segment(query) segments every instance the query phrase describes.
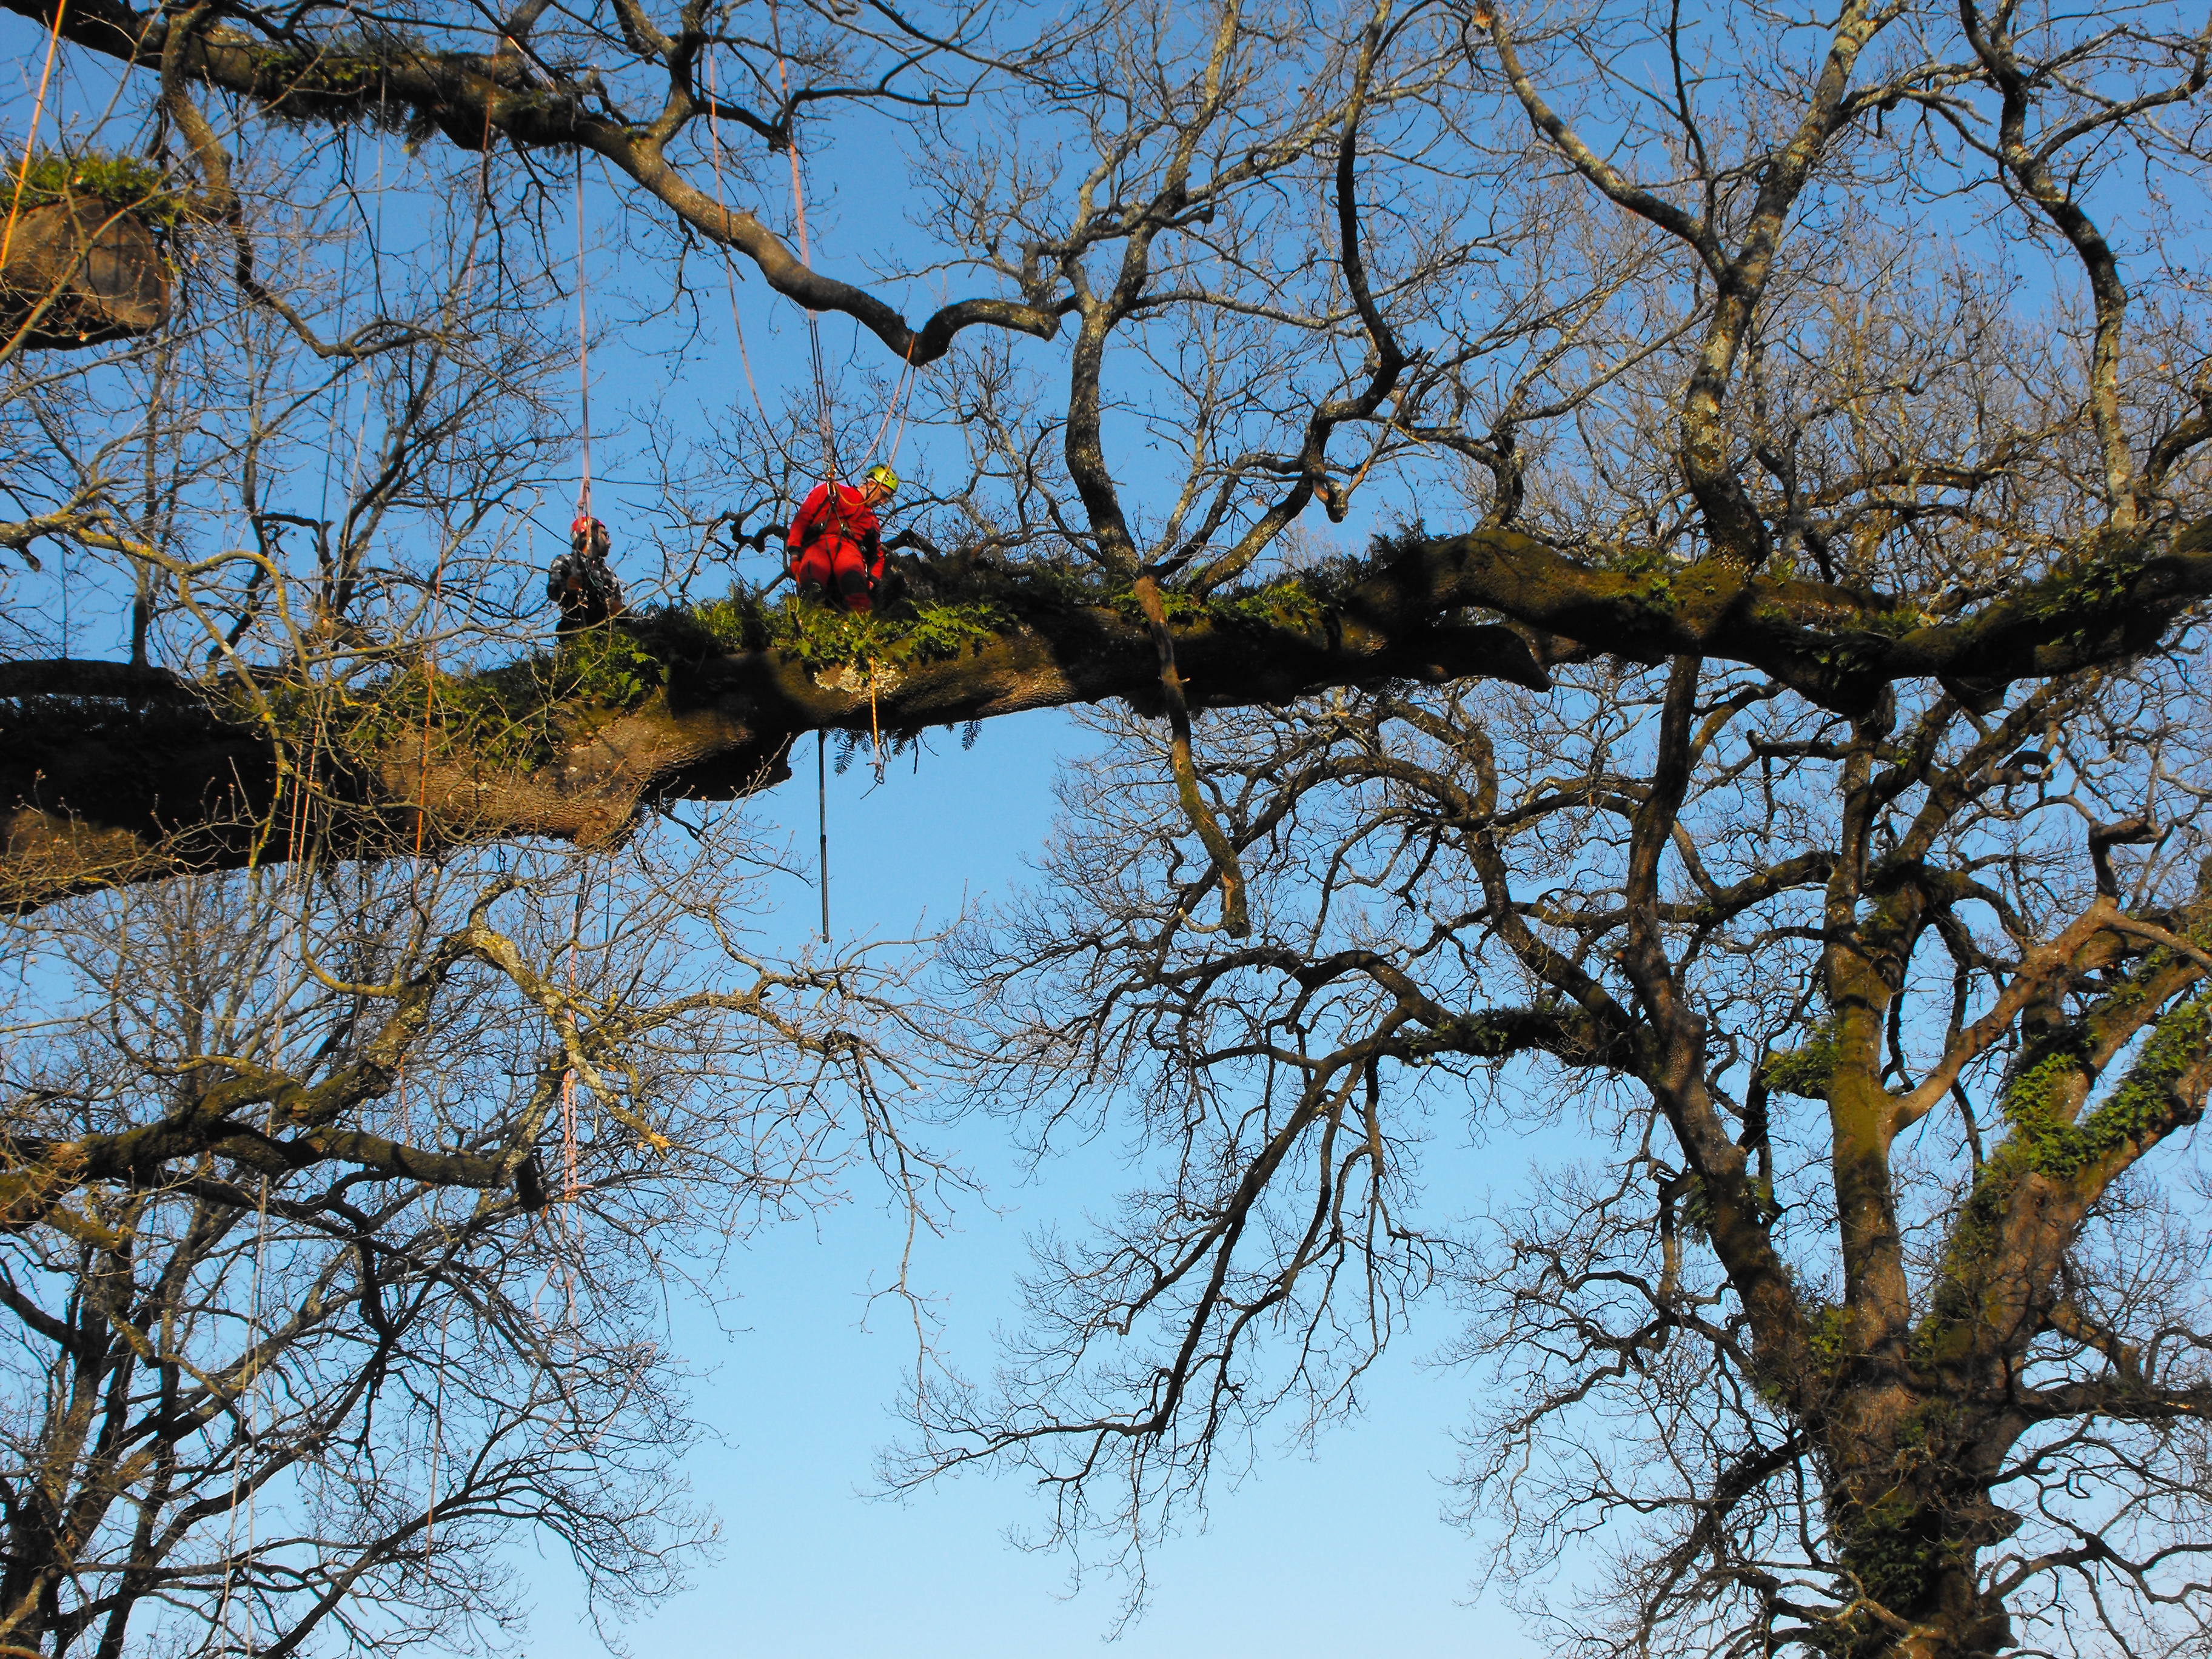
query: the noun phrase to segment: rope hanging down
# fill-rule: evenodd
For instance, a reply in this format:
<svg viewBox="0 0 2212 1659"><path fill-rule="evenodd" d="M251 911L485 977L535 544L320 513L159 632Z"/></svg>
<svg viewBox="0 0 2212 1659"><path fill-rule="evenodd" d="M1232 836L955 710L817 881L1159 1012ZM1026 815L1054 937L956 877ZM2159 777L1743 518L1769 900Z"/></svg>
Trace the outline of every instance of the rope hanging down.
<svg viewBox="0 0 2212 1659"><path fill-rule="evenodd" d="M720 245L726 292L743 371L765 434L772 427L751 368L735 290L736 272L732 254L726 243ZM711 48L706 54L708 89L709 135L717 210L726 216L727 210L722 179L721 161L722 147L719 130L719 94L714 59Z"/></svg>
<svg viewBox="0 0 2212 1659"><path fill-rule="evenodd" d="M16 226L21 198L32 162L38 132L42 123L44 106L58 51L58 40L67 0L58 0L50 26L49 39L22 161L18 171L4 233L0 234L0 267L6 264Z"/></svg>
<svg viewBox="0 0 2212 1659"><path fill-rule="evenodd" d="M802 168L793 128L795 112L777 4L770 0L771 35L784 111L783 145L790 171L793 213L802 264L811 269L812 262ZM809 356L826 483L834 489L847 476L839 459L834 410L822 343L818 312L806 307ZM884 456L886 437L891 443L885 465L893 465L902 445L915 375L914 343L910 341L899 376L868 454ZM817 842L822 939L830 939L826 814L826 734L817 732ZM721 175L718 83L712 51L707 56L710 149L718 206L727 211ZM724 252L726 287L744 374L764 428L772 426L753 377L735 294L734 273L726 247ZM877 703L876 665L872 655L868 663L873 767L878 783L883 781L884 763Z"/></svg>
<svg viewBox="0 0 2212 1659"><path fill-rule="evenodd" d="M802 174L795 139L795 107L791 98L787 64L781 42L780 14L773 0L769 8L780 86L783 99L785 148L791 174L793 212L799 239L801 263L811 270L811 243L806 222ZM810 306L805 311L810 342L810 357L823 449L825 482L834 490L842 476L837 459L830 400L822 351L817 313ZM827 858L825 733L817 729L817 842L822 938L826 945L830 939L829 887Z"/></svg>
<svg viewBox="0 0 2212 1659"><path fill-rule="evenodd" d="M795 108L791 94L787 61L781 41L780 13L772 0L770 9L772 39L776 54L779 82L783 100L783 136L791 175L794 217L799 239L801 263L811 270L812 265L801 170L795 137ZM836 481L843 476L837 459L832 410L822 349L817 313L810 307L805 309L810 340L810 355L823 447L825 478Z"/></svg>
<svg viewBox="0 0 2212 1659"><path fill-rule="evenodd" d="M818 872L821 908L821 936L824 945L830 942L830 921L826 822L826 733L817 728L817 801Z"/></svg>
<svg viewBox="0 0 2212 1659"><path fill-rule="evenodd" d="M819 330L819 313L807 307L810 371L814 383L817 422L823 447L824 477L842 480L845 475L838 456L834 409ZM910 340L893 394L868 454L871 459L883 455L885 437L892 439L886 465L894 465L902 444L915 366L912 358L915 343ZM718 69L711 49L705 55L710 160L717 210L728 212L722 169ZM744 374L763 429L773 428L752 369L735 290L735 266L727 245L722 246L726 289ZM801 165L793 131L787 125L784 148L791 174L792 205L802 264L811 269L812 260ZM787 123L793 110L787 60L781 44L780 10L770 0L771 30Z"/></svg>
<svg viewBox="0 0 2212 1659"><path fill-rule="evenodd" d="M584 152L580 146L577 155L574 211L577 232L576 275L581 451L581 474L575 516L580 519L590 518L592 504L592 453L589 404L588 334L584 187Z"/></svg>

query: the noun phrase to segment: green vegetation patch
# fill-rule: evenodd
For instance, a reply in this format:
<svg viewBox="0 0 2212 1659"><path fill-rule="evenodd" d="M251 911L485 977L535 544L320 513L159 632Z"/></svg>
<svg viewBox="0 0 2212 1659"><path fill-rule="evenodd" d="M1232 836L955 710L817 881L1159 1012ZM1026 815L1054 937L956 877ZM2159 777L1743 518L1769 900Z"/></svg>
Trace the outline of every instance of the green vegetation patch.
<svg viewBox="0 0 2212 1659"><path fill-rule="evenodd" d="M1856 1353L1856 1320L1850 1309L1839 1304L1824 1303L1808 1310L1806 1324L1806 1347L1808 1362L1817 1375L1834 1378Z"/></svg>
<svg viewBox="0 0 2212 1659"><path fill-rule="evenodd" d="M1826 1099L1837 1062L1833 1024L1823 1020L1811 1028L1804 1042L1794 1049L1769 1052L1761 1065L1761 1076L1771 1091L1814 1100Z"/></svg>
<svg viewBox="0 0 2212 1659"><path fill-rule="evenodd" d="M1613 560L1613 568L1632 582L1638 598L1650 608L1662 614L1671 614L1677 606L1673 578L1680 567L1664 552L1657 549L1638 547L1625 550Z"/></svg>
<svg viewBox="0 0 2212 1659"><path fill-rule="evenodd" d="M1255 587L1203 596L1176 589L1161 590L1162 611L1170 627L1186 628L1201 625L1310 630L1322 624L1326 603L1314 583L1302 576L1276 578ZM1104 603L1131 623L1144 621L1142 608L1133 588L1118 588L1101 596Z"/></svg>
<svg viewBox="0 0 2212 1659"><path fill-rule="evenodd" d="M1934 1298L1935 1323L1920 1333L1923 1350L1941 1339L1942 1324L1972 1319L1978 1304L1983 1273L1997 1245L2000 1227L2023 1181L2033 1174L2063 1182L2119 1151L2171 1129L2178 1122L2175 1089L2191 1068L2203 1062L2212 1035L2212 992L2176 1007L2160 1019L2126 1076L2105 1100L2076 1122L2070 1121L2069 1102L2082 1075L2081 1032L2072 1029L2043 1042L2039 1054L2019 1070L2003 1093L2001 1109L2013 1131L1981 1168L1957 1225L1950 1255Z"/></svg>
<svg viewBox="0 0 2212 1659"><path fill-rule="evenodd" d="M994 641L1012 622L1012 615L988 599L924 604L902 615L884 611L854 613L842 607L789 599L778 606L769 618L769 646L800 659L811 672L841 665L907 665L953 659Z"/></svg>
<svg viewBox="0 0 2212 1659"><path fill-rule="evenodd" d="M2174 1120L2174 1089L2189 1070L2203 1062L2212 1027L2212 993L2176 1007L2160 1019L2127 1076L2108 1097L2075 1124L2056 1104L2070 1079L2079 1076L2080 1059L2070 1052L2052 1053L2019 1075L2005 1092L2002 1108L2029 1168L2056 1179L2068 1178L2118 1150L2167 1129Z"/></svg>
<svg viewBox="0 0 2212 1659"><path fill-rule="evenodd" d="M281 729L292 744L357 763L372 763L402 743L412 743L428 732L432 756L443 759L464 758L487 770L529 770L547 762L581 717L640 706L666 684L667 665L628 631L611 628L591 629L513 664L468 676L447 676L420 662L356 688L298 683L265 690Z"/></svg>
<svg viewBox="0 0 2212 1659"><path fill-rule="evenodd" d="M196 196L173 187L158 166L137 156L89 151L73 154L43 149L33 154L27 164L19 159L9 166L4 185L12 202L19 187L23 209L90 199L132 214L149 225L167 229L200 216Z"/></svg>
<svg viewBox="0 0 2212 1659"><path fill-rule="evenodd" d="M988 644L1013 626L1017 619L1006 607L987 599L933 601L860 614L788 595L775 603L738 587L726 598L686 608L670 608L627 617L616 625L663 662L678 667L697 664L715 654L777 650L798 658L811 670L866 664L905 665L952 659Z"/></svg>
<svg viewBox="0 0 2212 1659"><path fill-rule="evenodd" d="M651 648L671 662L696 662L712 653L776 650L798 659L811 671L870 663L900 666L954 659L994 641L1016 623L1012 612L988 599L933 601L858 614L843 608L787 596L775 604L738 588L728 598L684 610L655 613L636 619L632 631Z"/></svg>
<svg viewBox="0 0 2212 1659"><path fill-rule="evenodd" d="M2104 539L2085 556L2063 564L2027 591L2025 609L2041 620L2081 618L2086 625L2130 607L2135 588L2148 563L2148 549L2132 538L2112 537Z"/></svg>

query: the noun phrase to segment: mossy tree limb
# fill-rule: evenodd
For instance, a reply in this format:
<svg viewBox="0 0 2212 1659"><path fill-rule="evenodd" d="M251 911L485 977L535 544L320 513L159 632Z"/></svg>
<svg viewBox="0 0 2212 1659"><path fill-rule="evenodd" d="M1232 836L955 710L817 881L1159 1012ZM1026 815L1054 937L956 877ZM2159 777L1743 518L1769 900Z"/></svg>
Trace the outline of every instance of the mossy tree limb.
<svg viewBox="0 0 2212 1659"><path fill-rule="evenodd" d="M515 146L595 153L693 230L747 257L774 290L812 310L848 314L878 337L894 356L920 367L942 358L961 330L982 325L1050 339L1067 307L1019 297L975 297L944 305L916 327L875 293L815 270L750 210L722 202L714 180L703 185L670 159L671 143L713 104L693 72L708 40L696 8L672 37L648 26L629 43L665 81L662 106L641 119L615 107L598 72L538 62L514 19L495 53L444 49L419 38L339 38L286 27L287 41L228 22L208 22L205 9L139 11L117 0L77 0L60 10L63 39L129 66L161 71L167 82L246 100L283 120L339 126L399 123L474 152L502 137ZM720 115L779 144L789 143L793 109L762 112L715 105ZM45 0L5 0L9 9L51 27L58 9Z"/></svg>
<svg viewBox="0 0 2212 1659"><path fill-rule="evenodd" d="M1162 604L1190 709L1278 703L1328 688L1395 678L1436 681L1485 674L1541 688L1546 659L1586 650L1642 659L1683 650L1760 667L1816 703L1857 708L1891 681L1926 676L1989 684L2122 659L2148 646L2212 586L2212 530L2200 524L2154 544L2096 548L2051 576L1951 622L1932 622L1887 597L1743 572L1718 560L1671 568L1664 604L1652 601L1645 578L1578 559L1522 533L1500 528L1383 544L1364 565L1201 602L1164 591ZM734 651L707 645L669 665L664 690L611 708L580 696L559 713L560 744L534 765L490 754L422 753L419 739L399 734L333 791L337 836L368 853L396 834L393 817L421 796L440 843L532 834L595 841L619 834L647 798L727 798L775 781L792 739L816 730L912 729L1117 698L1155 714L1160 697L1158 644L1139 605L1006 577L990 603L947 614L939 654L859 674L824 667L824 653L874 649L835 613L821 613L829 631ZM156 673L126 692L118 664L16 663L0 673L0 696L18 700L0 745L0 809L9 815L1 868L13 904L246 857L285 774L261 730L210 714L189 689ZM1486 610L1524 630L1468 618Z"/></svg>

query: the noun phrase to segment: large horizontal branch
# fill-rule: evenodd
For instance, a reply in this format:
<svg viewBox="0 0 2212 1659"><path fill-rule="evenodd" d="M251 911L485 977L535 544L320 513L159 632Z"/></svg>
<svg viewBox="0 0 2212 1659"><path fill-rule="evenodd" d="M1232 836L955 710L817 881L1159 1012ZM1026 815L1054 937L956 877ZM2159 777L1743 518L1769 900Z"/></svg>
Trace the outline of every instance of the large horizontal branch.
<svg viewBox="0 0 2212 1659"><path fill-rule="evenodd" d="M457 1150L437 1151L414 1146L363 1131L326 1127L289 1136L272 1136L233 1121L187 1114L131 1130L66 1141L12 1139L0 1152L0 1230L20 1230L48 1219L68 1195L87 1187L160 1188L175 1185L187 1178L181 1168L210 1153L230 1157L244 1165L275 1171L306 1169L336 1163L427 1185L478 1190L504 1190L514 1182L507 1160Z"/></svg>
<svg viewBox="0 0 2212 1659"><path fill-rule="evenodd" d="M408 734L373 756L295 757L295 772L317 777L315 805L324 844L361 855L420 842L428 850L508 836L544 836L597 844L621 834L647 799L730 799L788 776L783 758L797 736L820 730L910 732L1032 709L1121 699L1149 711L1160 696L1154 644L1139 615L1110 605L1046 602L947 657L810 665L795 650L711 651L668 665L668 684L635 708L580 707L549 711L564 735L548 758L524 770ZM265 833L289 776L268 734L241 716L222 717L172 683L167 700L149 700L135 678L127 699L114 665L47 663L0 667L0 696L24 685L41 691L0 714L0 901L22 909L80 890L283 856L285 838ZM1283 702L1328 687L1399 678L1433 682L1488 675L1542 689L1549 680L1523 639L1507 627L1436 617L1385 632L1340 614L1276 623L1208 617L1174 629L1193 708Z"/></svg>
<svg viewBox="0 0 2212 1659"><path fill-rule="evenodd" d="M749 258L775 291L811 310L850 315L898 357L921 367L944 356L958 331L983 325L1051 338L1067 308L1017 298L979 297L951 301L913 328L897 309L866 289L814 270L749 210L727 205L669 161L667 143L708 106L688 90L688 66L651 123L628 121L590 108L596 84L546 79L519 51L491 54L433 50L396 40L374 45L325 39L283 46L225 23L174 42L183 80L252 101L283 120L340 125L404 120L422 133L435 130L462 149L480 152L501 137L519 146L587 150L600 156L700 234ZM137 10L115 0L74 0L63 9L61 34L72 44L158 73L179 23L174 14ZM0 0L6 9L52 27L53 0Z"/></svg>
<svg viewBox="0 0 2212 1659"><path fill-rule="evenodd" d="M1715 561L1644 571L1592 567L1527 536L1500 529L1385 547L1349 580L1279 584L1255 594L1170 606L1175 651L1193 709L1283 702L1334 686L1490 676L1542 690L1549 679L1522 632L1465 617L1480 608L1545 637L1542 654L1585 649L1644 661L1685 652L1751 665L1826 708L1860 709L1893 680L1927 677L1988 699L2010 680L2110 664L2159 643L2185 609L2212 589L2212 532L2200 525L2162 542L2106 545L1966 617L1936 623L1899 599L1821 584L1771 580ZM315 767L323 844L350 855L538 835L596 843L620 835L649 799L731 798L781 780L793 740L811 731L909 732L1030 709L1118 700L1157 713L1158 652L1137 609L1011 575L987 591L995 621L934 658L908 654L894 641L878 659L811 666L796 649L678 651L663 688L638 706L548 710L560 741L529 767L410 736ZM243 718L220 718L189 689L105 664L19 664L0 667L0 696L22 699L0 713L0 901L22 908L85 890L281 855L283 839L264 833L287 778L276 743Z"/></svg>
<svg viewBox="0 0 2212 1659"><path fill-rule="evenodd" d="M381 1018L361 1033L356 1055L315 1082L235 1057L204 1057L164 1116L129 1127L63 1139L21 1134L0 1136L0 1231L50 1224L82 1237L101 1224L68 1206L70 1195L91 1187L141 1190L212 1178L206 1160L213 1155L273 1176L337 1163L383 1177L480 1191L501 1191L514 1184L526 1208L542 1203L542 1189L522 1167L554 1092L541 1085L535 1111L523 1114L515 1147L504 1155L422 1148L338 1121L391 1092L401 1079L409 1048L427 1027L434 1002L454 966L471 956L498 969L526 991L537 980L509 942L486 925L485 911L515 884L503 878L479 895L468 926L443 940L405 976L384 986L351 988L381 1005ZM600 1033L580 1044L566 1011L558 1011L569 1059L599 1083L586 1048L604 1046Z"/></svg>
<svg viewBox="0 0 2212 1659"><path fill-rule="evenodd" d="M2080 1382L2041 1390L2021 1390L2020 1407L2033 1421L2055 1421L2084 1418L2101 1418L2117 1421L2153 1423L2212 1418L2212 1387L2162 1388L2130 1379L2115 1377Z"/></svg>
<svg viewBox="0 0 2212 1659"><path fill-rule="evenodd" d="M1627 568L1596 570L1530 538L1492 530L1417 543L1396 599L1401 611L1478 606L1604 653L1652 663L1686 653L1759 668L1814 703L1846 714L1867 710L1887 684L1915 678L1937 680L1978 712L1996 706L2008 684L2115 663L2158 645L2184 611L2212 593L2212 520L2162 537L2108 538L2053 571L1955 619L1936 620L1907 601L1864 590L1752 574L1726 560L1627 562Z"/></svg>

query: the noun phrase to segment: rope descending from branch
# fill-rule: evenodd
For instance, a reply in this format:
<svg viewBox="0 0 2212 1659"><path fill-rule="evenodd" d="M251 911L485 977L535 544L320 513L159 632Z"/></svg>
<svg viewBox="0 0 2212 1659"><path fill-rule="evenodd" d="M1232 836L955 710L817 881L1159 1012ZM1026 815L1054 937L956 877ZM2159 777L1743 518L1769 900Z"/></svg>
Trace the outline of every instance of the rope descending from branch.
<svg viewBox="0 0 2212 1659"><path fill-rule="evenodd" d="M579 354L581 472L575 517L580 520L592 516L592 455L589 409L588 337L583 150L578 149L575 185L575 214L577 230L576 278Z"/></svg>
<svg viewBox="0 0 2212 1659"><path fill-rule="evenodd" d="M37 90L24 151L9 207L4 234L0 234L0 267L4 267L11 249L22 196L27 180L58 44L67 0L58 0L51 22L43 69Z"/></svg>

